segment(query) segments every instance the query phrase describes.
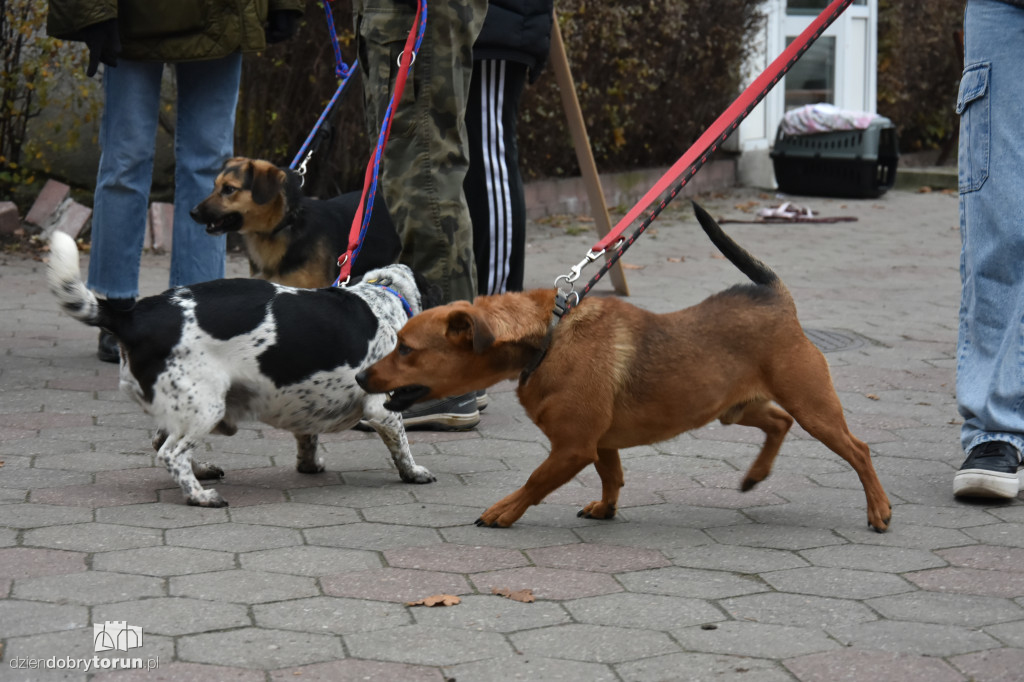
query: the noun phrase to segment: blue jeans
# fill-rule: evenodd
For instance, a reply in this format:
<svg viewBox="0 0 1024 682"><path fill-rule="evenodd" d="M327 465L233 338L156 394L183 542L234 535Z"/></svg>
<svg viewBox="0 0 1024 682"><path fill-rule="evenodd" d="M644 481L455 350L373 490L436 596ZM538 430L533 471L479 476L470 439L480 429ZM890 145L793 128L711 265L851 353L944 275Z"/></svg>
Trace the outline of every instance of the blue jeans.
<svg viewBox="0 0 1024 682"><path fill-rule="evenodd" d="M1024 58L1024 10L995 0L969 0L965 15L965 66L956 108L961 115L959 149L959 203L962 241L961 268L962 291L957 358L957 402L963 420L961 443L966 451L986 441L1004 440L1024 452L1024 182L1024 84L1019 77Z"/></svg>
<svg viewBox="0 0 1024 682"><path fill-rule="evenodd" d="M103 78L105 102L100 131L101 155L94 201L92 243L88 281L90 289L111 298L137 297L140 260L144 240L154 160L163 64L159 62L136 62L120 59L117 67L104 67ZM174 148L175 156L175 186L170 287L224 277L226 237L206 235L205 227L191 220L188 211L208 195L224 161L232 155L235 114L242 63L241 52L218 60L176 63L177 99Z"/></svg>

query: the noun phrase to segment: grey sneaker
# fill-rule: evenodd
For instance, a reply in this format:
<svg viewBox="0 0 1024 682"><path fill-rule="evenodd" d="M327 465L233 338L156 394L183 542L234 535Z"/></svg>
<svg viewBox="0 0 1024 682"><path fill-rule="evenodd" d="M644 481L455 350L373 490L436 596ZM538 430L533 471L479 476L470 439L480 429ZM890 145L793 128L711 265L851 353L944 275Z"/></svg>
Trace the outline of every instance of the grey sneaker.
<svg viewBox="0 0 1024 682"><path fill-rule="evenodd" d="M475 393L476 407L479 411L483 411L489 404L489 397L485 389L479 390Z"/></svg>
<svg viewBox="0 0 1024 682"><path fill-rule="evenodd" d="M406 429L432 430L443 431L462 431L474 428L480 422L480 415L477 406L477 395L475 392L460 396L429 400L414 405L403 412L403 421Z"/></svg>
<svg viewBox="0 0 1024 682"><path fill-rule="evenodd" d="M960 469L954 477L953 487L954 495L958 497L972 497L1010 499L1016 498L1020 488L1017 471L1020 466L1020 454L1012 445L1003 441L988 441L972 448Z"/></svg>

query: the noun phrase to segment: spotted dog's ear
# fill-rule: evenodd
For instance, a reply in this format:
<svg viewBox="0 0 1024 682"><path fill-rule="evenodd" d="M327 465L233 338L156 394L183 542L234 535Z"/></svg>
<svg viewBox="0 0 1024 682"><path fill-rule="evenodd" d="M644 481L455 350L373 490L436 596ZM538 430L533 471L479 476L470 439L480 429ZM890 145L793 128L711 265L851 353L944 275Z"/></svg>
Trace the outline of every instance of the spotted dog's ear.
<svg viewBox="0 0 1024 682"><path fill-rule="evenodd" d="M257 164L250 162L250 168L252 172L251 194L254 202L259 205L266 204L281 194L286 180L286 172L268 163L261 163Z"/></svg>

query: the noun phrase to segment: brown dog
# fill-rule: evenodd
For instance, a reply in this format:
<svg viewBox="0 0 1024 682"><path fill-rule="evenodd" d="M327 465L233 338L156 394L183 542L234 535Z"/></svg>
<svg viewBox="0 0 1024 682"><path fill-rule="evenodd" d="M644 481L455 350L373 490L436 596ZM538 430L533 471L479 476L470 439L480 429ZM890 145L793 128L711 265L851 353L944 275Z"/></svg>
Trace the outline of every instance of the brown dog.
<svg viewBox="0 0 1024 682"><path fill-rule="evenodd" d="M237 232L242 235L250 264L251 275L289 286L309 288L329 287L339 275L337 260L347 249L350 227L360 200L360 192L350 192L328 200L319 200L302 196L301 179L296 172L278 167L267 161L239 157L229 159L216 179L213 192L189 213L195 221L205 225L209 234ZM353 264L352 275L358 277L370 270L398 262L401 244L381 194L375 197L371 221L358 256Z"/></svg>
<svg viewBox="0 0 1024 682"><path fill-rule="evenodd" d="M859 476L867 498L868 523L880 533L888 528L892 508L873 468L868 445L850 434L823 355L802 331L791 295L774 272L732 241L707 213L694 204L700 224L721 252L754 282L715 294L694 307L659 316L616 299L586 299L548 333L556 295L551 289L476 298L476 303L458 302L419 313L399 331L396 349L356 377L367 392L391 392L386 408L400 410L419 400L467 393L519 376L518 398L528 414L550 440L551 452L523 486L486 510L476 524L506 527L591 463L602 480L602 500L588 503L579 515L596 518L612 518L624 480L618 449L662 441L714 421L758 427L767 435L763 446L740 486L745 492L767 477L794 418L805 430L850 463Z"/></svg>

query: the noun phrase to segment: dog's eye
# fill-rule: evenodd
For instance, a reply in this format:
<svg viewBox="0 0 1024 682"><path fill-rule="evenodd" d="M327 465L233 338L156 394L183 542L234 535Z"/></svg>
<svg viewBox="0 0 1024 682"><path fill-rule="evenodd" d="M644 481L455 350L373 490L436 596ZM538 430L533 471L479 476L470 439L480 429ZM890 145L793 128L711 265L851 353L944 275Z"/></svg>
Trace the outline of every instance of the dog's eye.
<svg viewBox="0 0 1024 682"><path fill-rule="evenodd" d="M229 196L235 193L239 189L229 185L224 185L221 189L221 194L224 196Z"/></svg>
<svg viewBox="0 0 1024 682"><path fill-rule="evenodd" d="M398 354L401 356L406 356L412 352L412 348L405 344L399 344L397 348Z"/></svg>

